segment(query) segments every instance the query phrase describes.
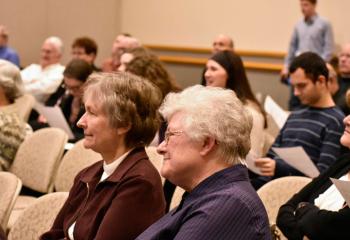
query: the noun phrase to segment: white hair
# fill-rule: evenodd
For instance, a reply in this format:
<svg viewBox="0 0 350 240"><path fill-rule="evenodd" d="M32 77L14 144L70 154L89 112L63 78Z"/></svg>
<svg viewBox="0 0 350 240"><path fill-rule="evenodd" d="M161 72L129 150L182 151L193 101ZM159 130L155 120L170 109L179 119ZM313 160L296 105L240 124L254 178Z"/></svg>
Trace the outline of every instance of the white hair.
<svg viewBox="0 0 350 240"><path fill-rule="evenodd" d="M0 87L2 87L5 93L6 97L10 102L14 102L16 98L17 98L22 95L23 91L23 86L19 68L15 65L8 61L0 59Z"/></svg>
<svg viewBox="0 0 350 240"><path fill-rule="evenodd" d="M206 87L197 85L188 88L179 93L169 93L161 106L160 111L164 118L169 121L174 114L180 112L184 114L183 123L184 130L189 137L195 141L202 141L207 137L214 137L218 145L218 156L231 164L236 164L245 158L250 149L250 134L252 126L252 117L245 109L243 105L232 90L213 87Z"/></svg>
<svg viewBox="0 0 350 240"><path fill-rule="evenodd" d="M64 54L63 53L63 48L64 46L62 40L58 37L56 36L52 36L48 38L44 41L50 43L57 49L57 50L60 55Z"/></svg>

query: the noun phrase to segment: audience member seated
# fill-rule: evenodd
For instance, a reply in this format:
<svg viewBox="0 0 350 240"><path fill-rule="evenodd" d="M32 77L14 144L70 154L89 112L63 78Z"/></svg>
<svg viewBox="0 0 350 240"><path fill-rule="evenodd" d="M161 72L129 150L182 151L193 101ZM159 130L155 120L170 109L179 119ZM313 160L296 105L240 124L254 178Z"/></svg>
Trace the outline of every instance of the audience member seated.
<svg viewBox="0 0 350 240"><path fill-rule="evenodd" d="M136 48L141 46L139 40L133 37L129 34L119 34L114 41L112 47L112 52L111 57L105 60L102 67L102 71L107 72L117 71L121 63L120 62L121 55L128 49Z"/></svg>
<svg viewBox="0 0 350 240"><path fill-rule="evenodd" d="M283 126L272 147L290 147L301 146L305 151L321 173L326 171L335 162L339 155L340 151L340 144L339 140L344 128L342 122L344 116L340 109L336 107L327 86L328 78L328 70L323 59L314 53L307 52L300 55L294 59L289 69L291 79L291 83L294 89L294 93L305 107L303 109L294 111L290 114L284 126ZM290 175L303 176L303 174L289 165L275 153L271 148L268 153L266 158L255 159L255 164L262 171L262 176L252 176L252 185L257 189L271 179Z"/></svg>
<svg viewBox="0 0 350 240"><path fill-rule="evenodd" d="M61 40L57 37L48 37L44 42L41 49L40 60L40 64L32 64L22 70L21 73L26 93L31 93L36 99L38 102L43 103L48 99L51 94L55 92L60 85L63 79L63 75L64 67L60 63L61 58L63 49L63 44Z"/></svg>
<svg viewBox="0 0 350 240"><path fill-rule="evenodd" d="M101 69L95 66L94 62L97 56L98 48L96 42L92 39L88 37L83 37L75 39L72 45L72 53L73 59L80 59L84 60L90 64L95 72L97 72L101 71Z"/></svg>
<svg viewBox="0 0 350 240"><path fill-rule="evenodd" d="M251 134L251 148L250 155L257 157L261 157L263 152L264 140L264 129L266 126L266 116L265 112L255 97L251 89L241 58L236 54L231 51L220 51L215 54L207 61L206 68L204 75L205 79L205 85L208 86L227 88L233 90L244 105L244 106L250 113L253 117L253 126Z"/></svg>
<svg viewBox="0 0 350 240"><path fill-rule="evenodd" d="M223 34L219 34L214 40L212 46L212 53L215 54L220 51L228 50L230 51L234 51L234 44L232 38L228 36Z"/></svg>
<svg viewBox="0 0 350 240"><path fill-rule="evenodd" d="M337 160L335 164L305 187L298 193L293 196L290 200L279 209L277 220L277 224L287 238L294 240L303 239L304 235L309 239L317 239L321 240L332 239L350 239L350 233L349 229L350 223L350 210L344 199L340 193L332 183L330 177L346 181L350 181L350 154L348 150L347 153L343 155ZM341 144L350 149L350 114L344 120L345 130L340 140Z"/></svg>
<svg viewBox="0 0 350 240"><path fill-rule="evenodd" d="M64 79L63 89L60 89L62 95L60 96L57 95L58 98L54 100L51 97L50 101L50 105L57 105L61 108L64 115L73 133L75 138L70 140L74 142L79 140L83 138L84 134L83 129L78 127L77 123L79 119L84 113L85 111L82 100L83 90L84 84L89 76L93 72L92 68L90 64L83 60L78 59L74 59L67 65L63 73ZM34 130L45 127L49 126L46 122L45 116L39 116L38 120L30 122ZM52 104L53 100L56 103Z"/></svg>
<svg viewBox="0 0 350 240"><path fill-rule="evenodd" d="M122 55L121 60L121 64L117 70L122 71L130 72L141 77L148 79L160 89L162 94L162 99L164 99L169 92L177 92L181 90L181 89L174 79L172 78L162 63L157 56L146 49L141 47L128 50ZM159 143L164 140L164 135L166 128L165 122L161 126L159 133Z"/></svg>
<svg viewBox="0 0 350 240"><path fill-rule="evenodd" d="M0 59L3 59L11 62L19 67L20 67L20 62L19 57L16 51L8 46L9 33L6 27L2 25L0 25Z"/></svg>
<svg viewBox="0 0 350 240"><path fill-rule="evenodd" d="M159 127L160 119L157 110L161 102L160 93L150 82L128 73L95 73L90 76L86 84L84 95L84 100L86 111L77 124L84 129L84 147L89 148L101 154L103 159L80 172L76 177L68 198L55 220L51 230L42 235L41 239L73 239L77 240L84 239L107 240L121 239L126 240L133 239L164 214L165 204L163 196L161 179L157 171L147 157L144 146L150 143Z"/></svg>
<svg viewBox="0 0 350 240"><path fill-rule="evenodd" d="M350 87L350 42L345 44L344 44L341 51L339 55L339 76L338 81L339 85L339 89L335 95L334 98L336 105L339 106L344 113L346 115L350 114L350 108L346 103L345 98L346 92Z"/></svg>
<svg viewBox="0 0 350 240"><path fill-rule="evenodd" d="M26 134L25 123L21 121L13 104L16 98L21 95L21 78L19 69L13 64L9 62L4 60L0 60L0 170L8 170L12 163L15 157L18 148L24 139Z"/></svg>
<svg viewBox="0 0 350 240"><path fill-rule="evenodd" d="M233 91L197 85L186 89L179 93L169 93L160 109L163 117L169 122L165 139L158 147L158 152L164 156L164 162L161 171L161 175L186 191L178 207L174 209L150 227L137 238L138 240L167 239L271 239L266 211L261 201L249 182L247 168L242 164L250 148L250 133L252 125L252 120L250 115L244 108L241 102L235 95Z"/></svg>
<svg viewBox="0 0 350 240"><path fill-rule="evenodd" d="M339 89L338 76L336 71L332 65L328 63L326 64L329 72L329 78L327 84L329 91L334 101L334 97L336 93L337 93Z"/></svg>
<svg viewBox="0 0 350 240"><path fill-rule="evenodd" d="M232 38L231 38L228 36L223 34L219 34L214 40L212 44L212 53L213 55L220 51L226 51L224 50L230 51L234 51L234 44ZM206 68L203 70L201 84L205 86L205 82L206 82L204 75L206 70Z"/></svg>
<svg viewBox="0 0 350 240"><path fill-rule="evenodd" d="M153 54L144 48L140 47L129 50L121 56L121 64L119 67L119 71L125 71L130 72L137 75L145 78L149 80L157 86L158 86L162 93L162 99L164 99L169 92L177 92L181 90L175 81L170 75L157 56ZM170 182L166 179L163 186L166 203L166 212L169 212L170 205L176 186ZM160 144L164 139L164 135L167 127L167 123L163 120L157 135L151 144L156 145Z"/></svg>

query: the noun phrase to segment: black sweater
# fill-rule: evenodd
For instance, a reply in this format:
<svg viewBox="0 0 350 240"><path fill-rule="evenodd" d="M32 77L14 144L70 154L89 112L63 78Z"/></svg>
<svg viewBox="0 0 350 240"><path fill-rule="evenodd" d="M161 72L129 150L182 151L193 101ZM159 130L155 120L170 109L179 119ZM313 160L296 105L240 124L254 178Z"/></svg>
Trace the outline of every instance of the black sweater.
<svg viewBox="0 0 350 240"><path fill-rule="evenodd" d="M321 210L313 204L315 198L328 189L331 185L330 177L339 178L349 172L350 168L350 152L341 156L336 163L325 172L303 188L300 192L296 194L285 204L279 209L277 220L277 224L285 236L290 240L302 240L304 235L311 239L315 239L319 240L328 239L350 239L350 211L349 207L344 208L336 212L324 210ZM305 206L297 209L297 207L300 202L306 202Z"/></svg>

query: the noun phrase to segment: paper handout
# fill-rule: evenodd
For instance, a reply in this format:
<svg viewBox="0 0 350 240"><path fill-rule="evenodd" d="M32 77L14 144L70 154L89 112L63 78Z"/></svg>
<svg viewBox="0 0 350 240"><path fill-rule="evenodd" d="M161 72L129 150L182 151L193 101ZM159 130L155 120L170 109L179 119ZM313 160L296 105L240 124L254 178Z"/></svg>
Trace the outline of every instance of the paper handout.
<svg viewBox="0 0 350 240"><path fill-rule="evenodd" d="M52 107L48 106L46 106L37 103L34 108L42 115L46 118L47 121L50 126L53 127L59 128L65 131L70 139L74 139L74 135L71 130L68 123L67 122L61 109L57 106Z"/></svg>
<svg viewBox="0 0 350 240"><path fill-rule="evenodd" d="M274 152L278 155L287 163L307 176L313 178L318 176L319 175L319 171L312 161L301 146L296 147L276 148L272 148Z"/></svg>
<svg viewBox="0 0 350 240"><path fill-rule="evenodd" d="M267 95L265 99L264 106L265 111L271 115L273 119L276 123L279 128L281 129L285 123L289 115L290 114L283 109L268 95Z"/></svg>
<svg viewBox="0 0 350 240"><path fill-rule="evenodd" d="M349 207L350 205L350 181L345 181L332 178L330 178L333 183L341 194L345 200L345 201Z"/></svg>
<svg viewBox="0 0 350 240"><path fill-rule="evenodd" d="M256 158L250 151L246 157L245 161L248 169L257 174L262 175L260 168L256 167L255 164L255 160Z"/></svg>

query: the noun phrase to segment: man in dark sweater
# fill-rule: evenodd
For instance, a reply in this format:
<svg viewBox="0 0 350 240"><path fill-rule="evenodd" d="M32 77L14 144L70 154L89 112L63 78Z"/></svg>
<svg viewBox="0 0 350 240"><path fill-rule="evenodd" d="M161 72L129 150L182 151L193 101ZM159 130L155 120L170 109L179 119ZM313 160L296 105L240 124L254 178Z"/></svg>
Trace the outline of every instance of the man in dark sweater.
<svg viewBox="0 0 350 240"><path fill-rule="evenodd" d="M350 43L348 43L343 46L341 51L339 55L339 73L340 75L338 79L339 86L339 90L337 92L334 97L334 100L336 104L344 113L346 115L350 114L350 109L346 102L345 98L347 90L350 88Z"/></svg>
<svg viewBox="0 0 350 240"><path fill-rule="evenodd" d="M291 76L291 83L294 89L294 93L300 100L305 107L291 113L276 139L272 147L290 147L301 146L312 160L321 173L323 172L336 161L340 152L340 144L339 140L344 128L342 121L344 115L338 107L336 107L327 85L329 72L323 59L314 53L307 52L294 59L289 69ZM262 176L252 176L252 183L256 189L272 179L292 175L298 175L302 176L303 174L291 166L278 156L271 148L267 153L267 157L256 159L254 164L262 171Z"/></svg>

